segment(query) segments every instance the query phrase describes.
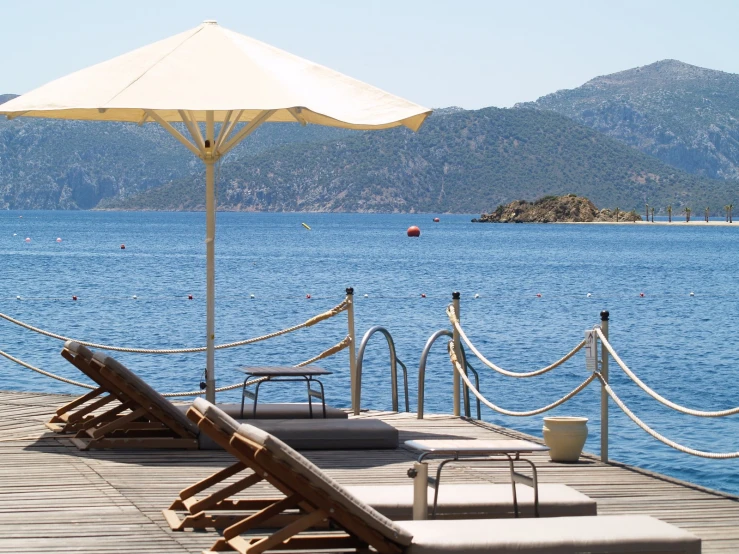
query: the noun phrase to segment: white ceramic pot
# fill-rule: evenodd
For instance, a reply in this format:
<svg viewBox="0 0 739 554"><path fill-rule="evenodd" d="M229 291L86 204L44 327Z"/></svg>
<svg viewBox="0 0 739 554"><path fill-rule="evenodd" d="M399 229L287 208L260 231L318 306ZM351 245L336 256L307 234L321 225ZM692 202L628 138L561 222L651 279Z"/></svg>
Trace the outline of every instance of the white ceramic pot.
<svg viewBox="0 0 739 554"><path fill-rule="evenodd" d="M580 417L553 416L544 418L543 435L545 443L550 449L549 454L552 461L559 462L576 462L579 458L587 438L588 434L587 424L588 418Z"/></svg>

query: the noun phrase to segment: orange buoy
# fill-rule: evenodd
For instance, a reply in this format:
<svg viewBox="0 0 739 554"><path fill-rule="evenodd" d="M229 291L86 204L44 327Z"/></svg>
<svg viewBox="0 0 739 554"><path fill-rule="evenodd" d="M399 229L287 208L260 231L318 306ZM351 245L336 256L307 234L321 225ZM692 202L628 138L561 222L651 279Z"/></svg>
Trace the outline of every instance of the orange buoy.
<svg viewBox="0 0 739 554"><path fill-rule="evenodd" d="M421 293L421 298L426 298L426 294L425 293Z"/></svg>
<svg viewBox="0 0 739 554"><path fill-rule="evenodd" d="M56 240L57 243L61 243L62 241L62 240L59 236Z"/></svg>
<svg viewBox="0 0 739 554"><path fill-rule="evenodd" d="M306 294L306 299L310 299L311 297L311 295L310 294Z"/></svg>
<svg viewBox="0 0 739 554"><path fill-rule="evenodd" d="M28 236L26 239L25 237L25 242L31 242L31 240Z"/></svg>
<svg viewBox="0 0 739 554"><path fill-rule="evenodd" d="M75 295L73 295L72 298L73 301L77 301L77 296Z"/></svg>
<svg viewBox="0 0 739 554"><path fill-rule="evenodd" d="M419 227L415 226L412 226L407 229L407 236L410 237L420 237L421 232Z"/></svg>
<svg viewBox="0 0 739 554"><path fill-rule="evenodd" d="M433 222L437 223L440 222L440 219L437 217L433 219Z"/></svg>
<svg viewBox="0 0 739 554"><path fill-rule="evenodd" d="M541 293L537 293L536 296L537 298L541 298L542 296L542 294Z"/></svg>
<svg viewBox="0 0 739 554"><path fill-rule="evenodd" d="M125 244L121 244L120 249L125 250L126 248Z"/></svg>
<svg viewBox="0 0 739 554"><path fill-rule="evenodd" d="M640 292L640 297L643 297L641 298L645 297L645 296L644 292Z"/></svg>
<svg viewBox="0 0 739 554"><path fill-rule="evenodd" d="M193 299L193 295L191 294L189 294L188 297L189 300L192 300Z"/></svg>

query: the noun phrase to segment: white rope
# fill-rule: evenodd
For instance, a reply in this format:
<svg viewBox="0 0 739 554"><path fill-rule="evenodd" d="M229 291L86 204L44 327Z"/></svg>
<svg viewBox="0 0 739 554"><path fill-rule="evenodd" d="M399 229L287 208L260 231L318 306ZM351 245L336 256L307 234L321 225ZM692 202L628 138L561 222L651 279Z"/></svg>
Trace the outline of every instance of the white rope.
<svg viewBox="0 0 739 554"><path fill-rule="evenodd" d="M684 407L673 402L663 397L640 380L628 367L621 359L605 336L600 328L596 327L596 331L602 343L619 366L643 391L656 400L664 405L684 414L700 417L722 417L739 413L739 407L718 411L700 411Z"/></svg>
<svg viewBox="0 0 739 554"><path fill-rule="evenodd" d="M26 368L62 382L83 388L92 390L96 387L60 376L33 366L1 350L0 355ZM347 335L342 341L316 356L298 364L294 367L301 367L330 356L348 347L351 342L351 338ZM215 389L215 392L223 392L253 385L267 379L267 377L261 377L244 383L240 382L221 387ZM197 390L195 391L160 393L163 397L176 397L197 396L205 394L205 390Z"/></svg>
<svg viewBox="0 0 739 554"><path fill-rule="evenodd" d="M487 400L472 384L460 364L454 351L452 340L448 344L449 355L454 368L460 375L466 385L480 401L493 410L505 415L517 417L524 417L536 415L550 410L562 404L578 394L590 384L595 378L595 374L590 375L585 381L562 398L542 408L524 412L519 412L507 410L496 405Z"/></svg>
<svg viewBox="0 0 739 554"><path fill-rule="evenodd" d="M102 350L146 354L178 354L204 352L206 347L199 347L176 349L147 349L111 346L74 339L53 333L30 325L0 312L1 318L27 329L48 337L63 341L73 341L88 347ZM348 301L346 299L335 307L304 322L294 326L262 336L214 346L216 350L230 348L254 343L272 338L314 325L320 321L337 315L348 308Z"/></svg>
<svg viewBox="0 0 739 554"><path fill-rule="evenodd" d="M69 384L87 389L94 390L96 387L83 383L62 377L46 371L26 363L19 359L1 350L0 351L0 355L22 366L46 376L60 381Z"/></svg>
<svg viewBox="0 0 739 554"><path fill-rule="evenodd" d="M629 418L643 430L654 438L668 446L679 451L699 457L713 459L724 459L739 458L739 452L714 453L693 449L680 444L665 437L652 429L642 421L624 404L605 380L599 373L595 373L601 381L607 393Z"/></svg>
<svg viewBox="0 0 739 554"><path fill-rule="evenodd" d="M491 362L481 354L468 338L462 329L459 321L455 313L453 305L449 305L447 309L447 314L452 325L465 343L481 362L495 371L507 376L517 378L529 378L544 374L566 362L580 350L584 347L585 341L580 342L577 346L562 358L548 366L541 369L525 373L509 371L499 367Z"/></svg>

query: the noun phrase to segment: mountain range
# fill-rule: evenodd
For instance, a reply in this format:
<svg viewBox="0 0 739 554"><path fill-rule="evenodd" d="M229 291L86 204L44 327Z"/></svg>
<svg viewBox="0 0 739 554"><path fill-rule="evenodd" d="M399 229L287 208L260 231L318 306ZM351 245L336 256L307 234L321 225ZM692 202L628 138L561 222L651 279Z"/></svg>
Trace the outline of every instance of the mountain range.
<svg viewBox="0 0 739 554"><path fill-rule="evenodd" d="M437 110L417 134L402 129L362 132L285 123L264 125L232 152L220 165L218 196L219 209L283 211L484 212L513 200L574 193L592 199L598 206L628 210L645 206L721 206L734 201L739 169L739 76L668 60L591 80L577 89L561 91L510 109L489 108L471 111L455 108ZM157 125L18 119L0 122L0 209L203 209L203 176L200 162ZM14 95L0 95L1 104Z"/></svg>

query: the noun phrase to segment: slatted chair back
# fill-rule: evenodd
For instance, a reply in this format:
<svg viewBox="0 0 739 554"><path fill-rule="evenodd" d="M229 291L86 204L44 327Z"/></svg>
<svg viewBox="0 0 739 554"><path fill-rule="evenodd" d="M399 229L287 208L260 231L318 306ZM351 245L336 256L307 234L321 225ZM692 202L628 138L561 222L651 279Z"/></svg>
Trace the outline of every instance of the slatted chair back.
<svg viewBox="0 0 739 554"><path fill-rule="evenodd" d="M299 453L275 437L254 426L239 423L212 404L202 399L197 399L188 412L188 417L197 422L200 429L242 462L250 467L286 496L283 506L274 505L272 513L268 508L224 530L223 537L212 549L217 550L227 545L239 551L257 554L267 548L289 539L291 545L308 544L308 537L297 538L297 533L315 526L325 519L346 532L342 544L359 548L368 544L382 554L398 554L411 543L413 537L399 526L356 498ZM247 541L239 537L240 533L255 526L267 515L271 517L276 509L284 509L286 505L301 506L308 514L301 523L296 522L264 538ZM326 534L319 548L342 548L338 543L339 538L332 539Z"/></svg>

